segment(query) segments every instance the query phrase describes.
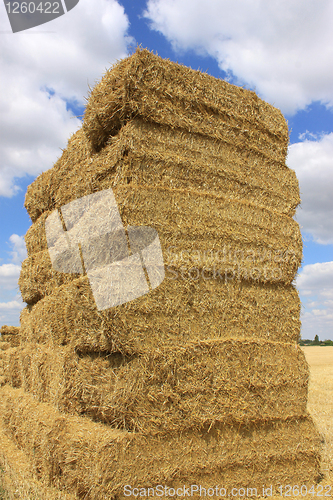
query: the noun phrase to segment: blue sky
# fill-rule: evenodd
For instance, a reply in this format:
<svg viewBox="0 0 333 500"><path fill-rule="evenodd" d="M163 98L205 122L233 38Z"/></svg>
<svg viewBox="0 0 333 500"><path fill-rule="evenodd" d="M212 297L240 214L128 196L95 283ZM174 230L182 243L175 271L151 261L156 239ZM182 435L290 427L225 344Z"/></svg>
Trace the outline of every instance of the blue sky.
<svg viewBox="0 0 333 500"><path fill-rule="evenodd" d="M19 325L19 313L23 306L17 284L21 263L26 254L23 237L32 222L23 206L26 188L41 172L50 169L65 147L69 136L80 127L88 85L93 86L111 64L131 53L138 43L164 57L256 91L261 98L281 109L288 122L290 133L290 144L287 164L296 171L300 184L302 203L295 217L301 226L304 243L303 265L296 280L302 302L302 338L333 338L333 72L332 57L333 37L332 30L333 0L299 2L295 0L284 2L258 0L206 0L152 0L148 1L80 0L79 4L67 14L45 25L12 35L2 4L0 36L2 74L0 99L1 119L0 208L0 324Z"/></svg>

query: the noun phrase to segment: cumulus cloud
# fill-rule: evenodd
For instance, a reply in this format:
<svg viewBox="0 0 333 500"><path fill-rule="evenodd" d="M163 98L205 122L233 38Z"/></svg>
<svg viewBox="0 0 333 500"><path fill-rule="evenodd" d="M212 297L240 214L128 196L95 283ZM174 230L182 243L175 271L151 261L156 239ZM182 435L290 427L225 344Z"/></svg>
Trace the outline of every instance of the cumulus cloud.
<svg viewBox="0 0 333 500"><path fill-rule="evenodd" d="M18 265L11 263L7 263L9 264L4 264L0 266L0 287L7 290L11 290L18 286L17 285L17 284L20 273L21 267Z"/></svg>
<svg viewBox="0 0 333 500"><path fill-rule="evenodd" d="M68 139L81 125L79 118L75 117L69 107L84 105L84 96L88 96L89 86L93 86L111 64L127 55L127 46L134 40L126 35L129 23L123 7L114 0L94 0L94 2L81 2L67 14L45 25L15 34L10 33L10 27L4 5L0 5L1 14L0 18L1 42L2 47L0 61L2 70L0 98L1 123L0 168L0 196L13 196L19 189L14 180L28 174L35 176L51 167L61 153L61 148L65 147Z"/></svg>
<svg viewBox="0 0 333 500"><path fill-rule="evenodd" d="M13 259L11 259L14 264L20 264L27 256L27 252L25 243L24 236L20 236L16 234L12 234L9 239L13 249L10 253L12 258Z"/></svg>
<svg viewBox="0 0 333 500"><path fill-rule="evenodd" d="M303 306L301 318L302 322L302 338L313 339L317 333L321 340L329 339L333 339L333 260L332 262L318 263L304 266L296 280L296 284L300 294Z"/></svg>
<svg viewBox="0 0 333 500"><path fill-rule="evenodd" d="M9 239L12 251L8 252L11 256L11 262L0 265L0 324L9 324L15 326L19 326L19 312L23 309L25 305L22 300L18 285L18 281L20 274L22 261L27 257L27 253L25 244L24 237L16 234L12 234Z"/></svg>
<svg viewBox="0 0 333 500"><path fill-rule="evenodd" d="M226 0L149 0L144 15L151 23L151 27L164 35L171 43L175 51L192 49L199 53L212 56L217 60L221 69L234 76L237 82L255 87L257 91L264 99L278 107L286 114L291 114L314 101L320 101L333 107L333 68L331 63L332 55L333 33L331 22L333 11L333 4L331 0L323 0L319 3L315 0L303 2L296 0L267 1L263 0L235 0L231 2Z"/></svg>
<svg viewBox="0 0 333 500"><path fill-rule="evenodd" d="M5 325L20 326L19 316L20 318L20 312L25 306L19 294L18 294L12 298L12 300L5 302L0 302L0 325Z"/></svg>
<svg viewBox="0 0 333 500"><path fill-rule="evenodd" d="M315 141L307 139L302 142L292 144L289 148L287 162L288 166L295 170L299 180L302 203L298 209L296 217L301 226L304 233L309 233L317 243L324 244L333 244L333 179L332 175L333 169L333 132L322 136L320 139Z"/></svg>
<svg viewBox="0 0 333 500"><path fill-rule="evenodd" d="M23 303L18 301L19 300L12 300L14 301L6 302L0 302L0 310L21 310L22 308Z"/></svg>

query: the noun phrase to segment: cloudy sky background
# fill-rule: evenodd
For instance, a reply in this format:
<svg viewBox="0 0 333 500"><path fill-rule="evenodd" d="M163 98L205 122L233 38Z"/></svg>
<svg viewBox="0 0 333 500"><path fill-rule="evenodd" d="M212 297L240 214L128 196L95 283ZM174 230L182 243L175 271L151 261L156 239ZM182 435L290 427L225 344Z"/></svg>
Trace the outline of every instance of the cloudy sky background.
<svg viewBox="0 0 333 500"><path fill-rule="evenodd" d="M290 127L290 144L287 164L296 171L300 184L302 203L295 218L301 224L304 243L304 261L296 281L302 300L302 338L314 338L315 333L322 339L333 338L333 49L333 0L272 0L268 3L264 0L154 0L147 1L80 0L79 4L67 14L44 25L14 34L7 19L4 3L0 4L0 48L1 74L0 107L1 122L0 167L0 324L19 325L19 314L23 305L17 284L22 260L27 256L23 237L31 223L23 204L26 188L41 172L51 168L66 146L69 136L79 128L88 91L111 64L131 53L138 44L171 59L256 91L261 98L281 109Z"/></svg>

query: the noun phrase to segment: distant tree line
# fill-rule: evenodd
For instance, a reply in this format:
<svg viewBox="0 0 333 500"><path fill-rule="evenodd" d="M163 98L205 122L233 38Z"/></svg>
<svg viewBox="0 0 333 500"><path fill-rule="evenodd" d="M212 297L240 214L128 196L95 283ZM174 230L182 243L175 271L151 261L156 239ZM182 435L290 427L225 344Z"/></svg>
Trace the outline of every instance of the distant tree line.
<svg viewBox="0 0 333 500"><path fill-rule="evenodd" d="M321 346L333 346L333 342L332 340L328 340L320 341L318 335L315 335L315 336L314 340L300 339L299 341L299 345L304 346L316 346L320 345Z"/></svg>

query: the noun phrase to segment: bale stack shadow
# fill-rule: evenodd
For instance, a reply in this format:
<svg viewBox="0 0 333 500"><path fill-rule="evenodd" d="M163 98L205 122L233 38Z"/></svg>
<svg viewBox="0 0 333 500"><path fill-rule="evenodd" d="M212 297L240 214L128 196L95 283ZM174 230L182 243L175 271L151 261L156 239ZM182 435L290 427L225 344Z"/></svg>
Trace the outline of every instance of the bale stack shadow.
<svg viewBox="0 0 333 500"><path fill-rule="evenodd" d="M285 165L289 131L281 112L256 97L255 93L163 59L145 50L140 50L111 68L90 94L82 128L70 138L68 146L53 168L40 175L28 188L25 205L33 223L25 238L29 257L23 262L19 285L26 308L21 312L20 343L11 342L1 353L3 366L0 408L6 432L26 456L38 481L82 499L124 498L124 486L148 488L161 484L171 487L190 485L258 488L259 496L264 484L312 484L319 479L319 435L306 409L309 371L303 353L297 346L300 330L300 301L293 282L302 258L302 241L298 223L292 218L299 203L299 186L294 172ZM62 273L52 269L45 231L45 220L54 211L78 198L112 188L124 226L150 226L158 232L167 273L161 285L144 296L107 310L98 310L86 275Z"/></svg>

